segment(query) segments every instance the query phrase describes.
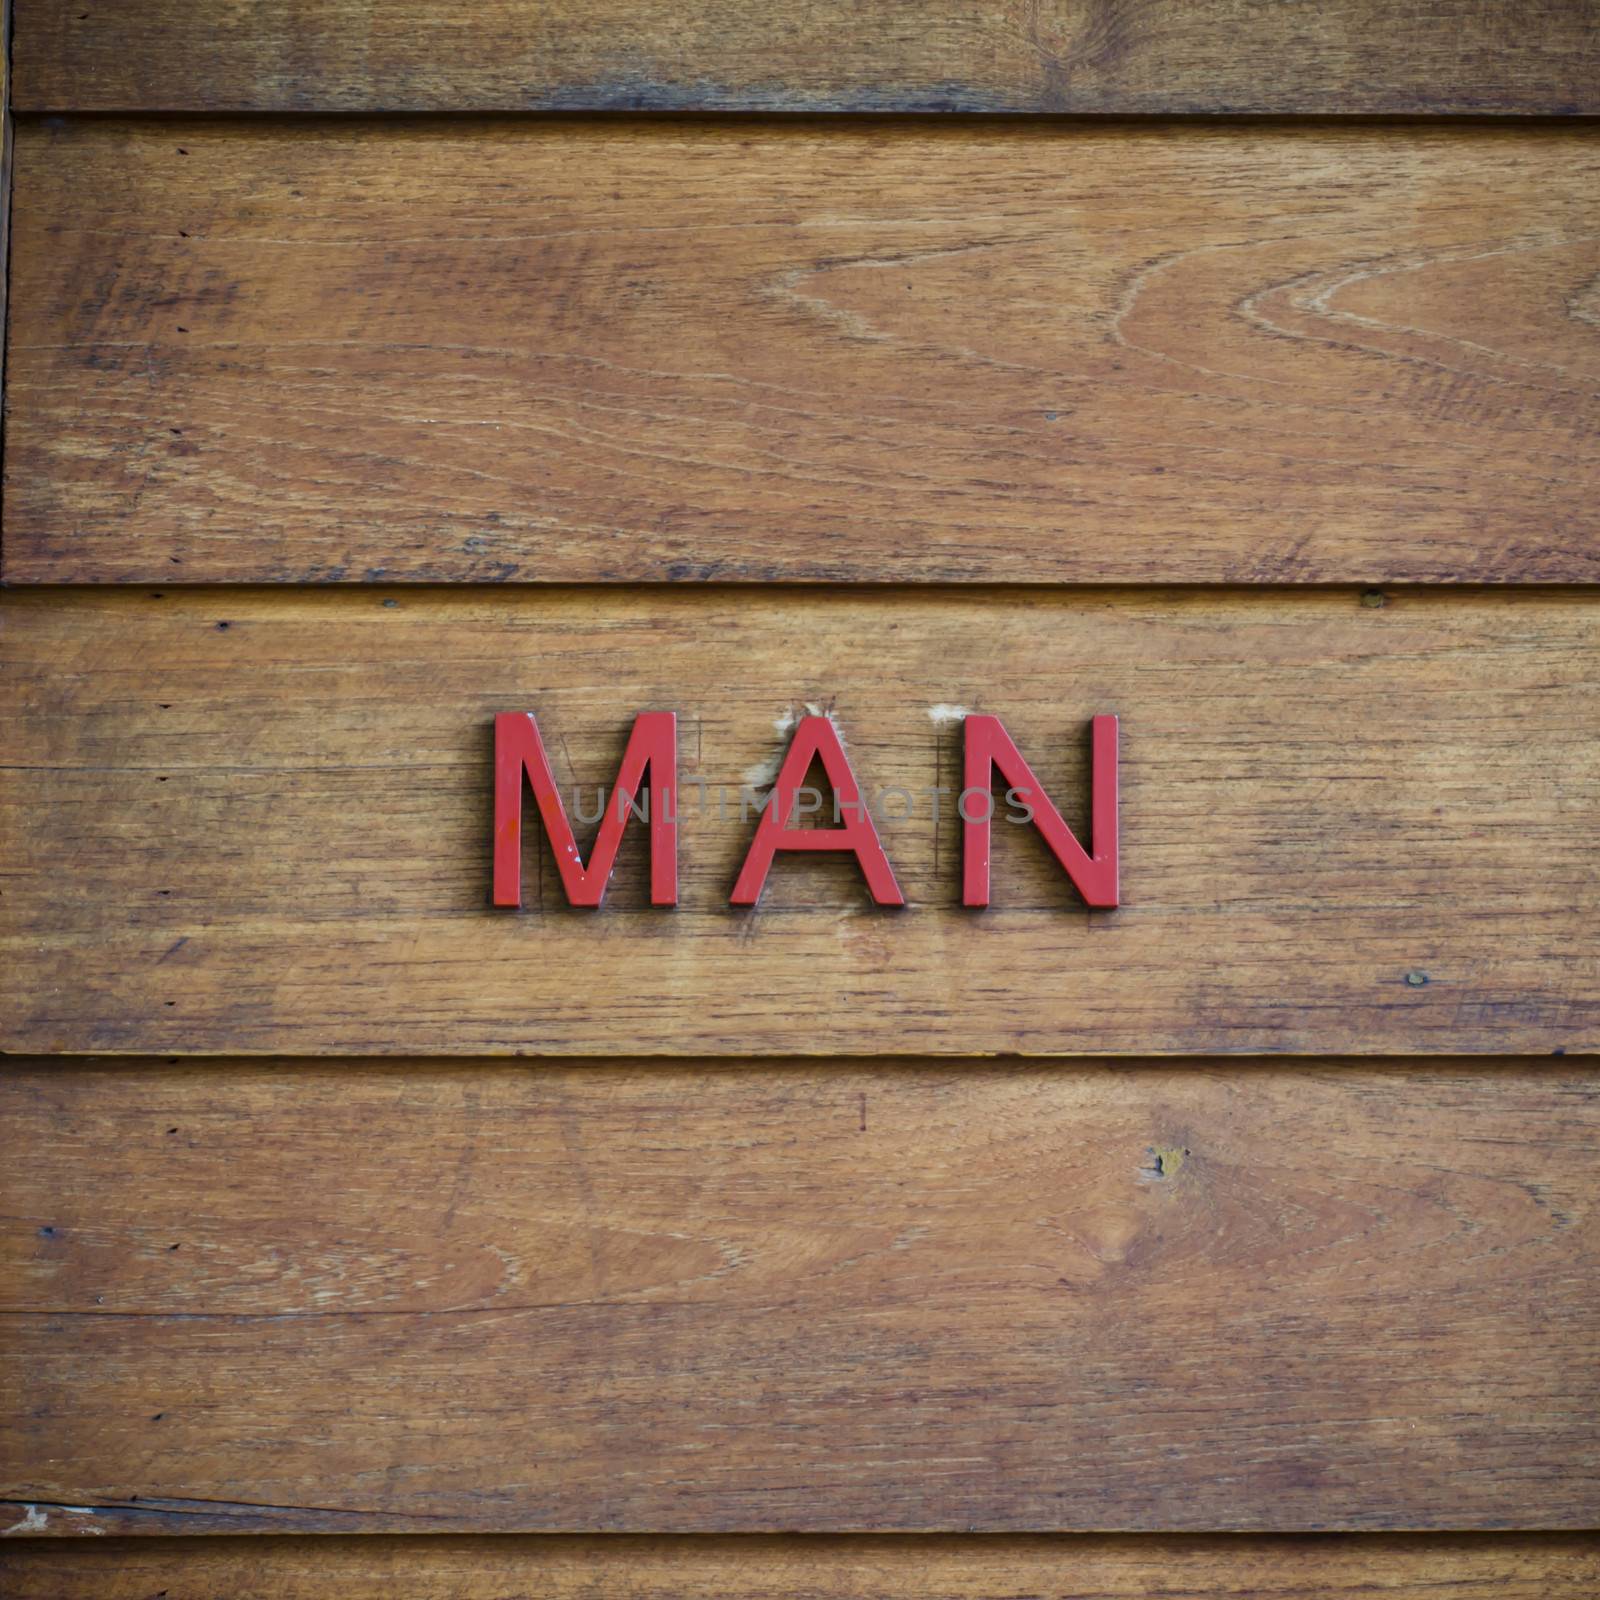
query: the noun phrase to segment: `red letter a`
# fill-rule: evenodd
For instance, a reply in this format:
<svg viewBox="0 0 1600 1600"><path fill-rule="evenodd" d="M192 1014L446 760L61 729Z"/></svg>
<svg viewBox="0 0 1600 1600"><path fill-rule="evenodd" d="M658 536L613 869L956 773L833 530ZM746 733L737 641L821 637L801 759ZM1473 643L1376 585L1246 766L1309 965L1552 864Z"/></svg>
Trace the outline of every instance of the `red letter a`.
<svg viewBox="0 0 1600 1600"><path fill-rule="evenodd" d="M963 868L963 900L968 907L988 906L990 899L991 792L993 767L998 767L1004 779L1033 810L1036 825L1088 906L1110 908L1119 904L1118 789L1118 719L1110 714L1092 718L1091 829L1093 855L1082 849L996 716L973 716L964 721ZM980 819L969 818L967 811L974 790L988 802Z"/></svg>
<svg viewBox="0 0 1600 1600"><path fill-rule="evenodd" d="M585 869L553 778L534 717L527 713L501 713L495 720L495 784L493 858L493 904L513 907L521 905L522 778L526 771L555 855L567 899L574 906L599 907L615 862L628 813L648 765L652 777L647 801L651 859L651 903L672 906L677 902L676 757L676 713L650 712L637 715L593 849L590 868Z"/></svg>
<svg viewBox="0 0 1600 1600"><path fill-rule="evenodd" d="M757 831L730 898L734 905L753 905L758 901L776 850L849 850L855 853L875 902L898 906L905 904L833 725L824 715L802 717L775 781L773 795L762 811ZM836 796L838 810L846 819L841 827L809 829L791 827L786 823L813 758L819 756Z"/></svg>

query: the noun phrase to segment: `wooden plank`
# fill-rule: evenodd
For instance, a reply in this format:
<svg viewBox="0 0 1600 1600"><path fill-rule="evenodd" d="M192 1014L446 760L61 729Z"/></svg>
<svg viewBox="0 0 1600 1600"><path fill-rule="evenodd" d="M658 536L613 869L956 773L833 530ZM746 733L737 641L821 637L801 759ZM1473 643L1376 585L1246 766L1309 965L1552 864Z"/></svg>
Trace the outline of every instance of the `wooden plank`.
<svg viewBox="0 0 1600 1600"><path fill-rule="evenodd" d="M14 1543L0 1552L0 1568L13 1600L194 1600L247 1595L253 1600L322 1600L334 1592L351 1600L504 1600L535 1595L590 1600L679 1600L686 1594L744 1600L895 1600L935 1593L953 1600L1014 1600L1017 1595L1047 1595L1057 1600L1312 1600L1505 1600L1590 1600L1600 1585L1600 1542L1594 1536L1509 1534L1492 1536L1038 1537L723 1537L535 1536L118 1540Z"/></svg>
<svg viewBox="0 0 1600 1600"><path fill-rule="evenodd" d="M1600 614L1590 596L1501 590L1362 597L1350 592L755 591L691 588L622 590L37 591L7 594L0 752L5 860L0 1048L63 1052L736 1053L1549 1052L1600 1049L1594 846L1600 831ZM569 910L530 804L522 913L489 907L491 720L501 710L537 713L569 808L593 809L640 708L679 712L681 897L675 910L649 907L645 831L632 825L603 911ZM983 913L960 905L960 712L997 713L1084 838L1090 716L1122 716L1122 907L1088 913L1032 827L996 822L994 903ZM852 856L781 856L754 912L727 904L755 824L739 817L742 786L769 779L808 705L835 716L909 907L872 906Z"/></svg>
<svg viewBox="0 0 1600 1600"><path fill-rule="evenodd" d="M1106 0L1049 0L1025 7L954 0L789 0L778 6L726 0L497 0L444 12L431 0L348 0L304 8L168 0L115 0L75 11L52 0L18 0L18 104L32 110L726 109L899 111L1571 113L1600 111L1600 14L1590 0L1440 0L1400 7L1377 0L1324 0L1313 8L1283 0L1158 0L1133 7Z"/></svg>
<svg viewBox="0 0 1600 1600"><path fill-rule="evenodd" d="M73 121L20 128L5 569L9 581L724 580L1128 582L1599 581L1600 129L1033 125L468 122L173 125Z"/></svg>
<svg viewBox="0 0 1600 1600"><path fill-rule="evenodd" d="M10 3L0 4L0 396L4 396L5 362L10 252L9 242L11 205L13 126L11 110ZM0 449L3 449L5 428L4 407L0 404Z"/></svg>
<svg viewBox="0 0 1600 1600"><path fill-rule="evenodd" d="M1 1090L13 1153L3 1172L6 1418L0 1473L9 1502L79 1507L114 1528L229 1527L302 1531L1588 1528L1600 1513L1600 1235L1592 1151L1600 1131L1600 1077L1593 1062L1350 1066L1320 1060L1283 1065L819 1063L391 1064L381 1070L320 1061L11 1066Z"/></svg>

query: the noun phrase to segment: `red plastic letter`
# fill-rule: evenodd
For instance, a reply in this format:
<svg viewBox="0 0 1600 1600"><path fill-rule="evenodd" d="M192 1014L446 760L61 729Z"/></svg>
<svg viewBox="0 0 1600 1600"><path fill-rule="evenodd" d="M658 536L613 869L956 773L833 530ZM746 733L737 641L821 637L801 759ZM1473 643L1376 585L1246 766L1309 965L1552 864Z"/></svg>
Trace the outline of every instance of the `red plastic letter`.
<svg viewBox="0 0 1600 1600"><path fill-rule="evenodd" d="M878 904L900 906L905 904L869 813L861 800L859 789L832 723L825 716L813 715L800 720L775 782L773 797L762 811L755 836L732 893L731 904L752 906L759 899L776 850L847 850L855 852L873 898ZM836 808L847 820L836 828L801 829L787 825L798 792L814 757L819 757L836 795Z"/></svg>
<svg viewBox="0 0 1600 1600"><path fill-rule="evenodd" d="M992 786L992 770L996 765L1022 801L1032 807L1036 826L1088 905L1108 909L1119 904L1118 794L1118 719L1112 715L1095 716L1092 722L1091 822L1093 854L1083 850L997 718L975 715L964 719L964 792L979 791L987 800ZM968 808L963 805L963 900L969 908L989 905L992 803L979 818L968 817Z"/></svg>
<svg viewBox="0 0 1600 1600"><path fill-rule="evenodd" d="M552 774L535 720L530 713L501 713L495 720L495 783L493 861L493 904L511 908L521 905L521 827L524 772L531 783L570 905L598 908L615 863L628 814L648 765L651 778L647 803L651 861L651 902L656 905L677 904L677 838L676 713L648 712L637 715L593 849L590 866L585 869Z"/></svg>

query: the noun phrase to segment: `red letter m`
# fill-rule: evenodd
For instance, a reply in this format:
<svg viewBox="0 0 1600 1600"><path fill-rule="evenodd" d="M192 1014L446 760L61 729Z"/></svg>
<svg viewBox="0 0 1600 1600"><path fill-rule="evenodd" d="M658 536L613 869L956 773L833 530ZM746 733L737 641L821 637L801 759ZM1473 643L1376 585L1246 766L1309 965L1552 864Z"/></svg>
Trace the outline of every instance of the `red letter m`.
<svg viewBox="0 0 1600 1600"><path fill-rule="evenodd" d="M1092 854L1082 849L996 716L972 715L964 721L963 866L963 900L969 908L989 905L993 769L997 766L1018 801L1032 808L1034 822L1088 906L1108 908L1119 905L1118 795L1118 719L1111 715L1092 718L1091 830ZM985 803L976 819L967 813L976 791Z"/></svg>
<svg viewBox="0 0 1600 1600"><path fill-rule="evenodd" d="M558 792L533 714L501 713L495 720L495 784L493 854L493 904L512 907L521 905L522 805L524 772L530 782L557 862L567 899L574 906L599 907L615 862L626 821L647 766L652 774L646 808L650 835L652 904L676 905L677 864L676 813L676 717L672 712L648 712L636 718L593 849L590 867L585 868Z"/></svg>

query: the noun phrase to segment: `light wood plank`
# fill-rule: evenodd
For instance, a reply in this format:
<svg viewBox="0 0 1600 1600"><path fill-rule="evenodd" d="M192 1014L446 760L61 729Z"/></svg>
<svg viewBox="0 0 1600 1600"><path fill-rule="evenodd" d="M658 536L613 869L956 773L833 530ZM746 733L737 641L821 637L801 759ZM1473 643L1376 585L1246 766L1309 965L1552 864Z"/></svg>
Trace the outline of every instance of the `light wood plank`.
<svg viewBox="0 0 1600 1600"><path fill-rule="evenodd" d="M10 581L723 580L1130 582L1600 581L1600 129L1014 125L480 122L66 123L20 128L4 569Z"/></svg>
<svg viewBox="0 0 1600 1600"><path fill-rule="evenodd" d="M1043 0L1039 3L873 0L497 0L444 9L434 0L325 0L314 6L241 5L228 0L111 0L77 9L48 0L17 0L19 104L34 110L689 109L1124 112L1594 112L1600 109L1600 15L1590 0L1432 0L1426 7L1371 0L1145 0Z"/></svg>
<svg viewBox="0 0 1600 1600"><path fill-rule="evenodd" d="M0 1085L12 1156L3 1169L4 1499L45 1507L43 1532L110 1529L485 1530L1586 1528L1600 1515L1600 1246L1593 1161L1600 1095L1594 1064L1351 1066L1319 1060L1280 1065L818 1063L378 1064L12 1065Z"/></svg>
<svg viewBox="0 0 1600 1600"><path fill-rule="evenodd" d="M532 1536L97 1540L14 1544L0 1551L0 1567L13 1600L211 1600L221 1595L259 1600L389 1600L401 1593L415 1600L681 1600L686 1594L736 1600L893 1600L937 1594L952 1600L1017 1600L1020 1595L1053 1600L1346 1600L1590 1600L1600 1582L1600 1540L1581 1536L1509 1534L1495 1536L1129 1537L764 1537L674 1538Z"/></svg>
<svg viewBox="0 0 1600 1600"><path fill-rule="evenodd" d="M1394 597L1379 607L1352 593L771 592L682 590L24 592L6 595L0 813L9 843L0 911L0 1044L12 1050L269 1053L840 1053L1576 1052L1600 1047L1600 909L1592 891L1600 812L1600 613L1589 596L1496 591ZM646 707L679 712L681 898L675 910L649 907L644 830L632 824L603 910L569 910L530 802L523 912L490 908L492 716L506 710L537 713L570 808L613 781L633 715ZM996 822L994 901L984 913L960 905L960 710L997 713L1085 839L1089 718L1104 711L1122 717L1122 906L1088 913L1032 828ZM851 856L781 855L753 912L727 903L756 824L739 819L740 786L769 777L808 705L831 712L869 797L907 790L881 802L883 837L908 908L874 907Z"/></svg>

